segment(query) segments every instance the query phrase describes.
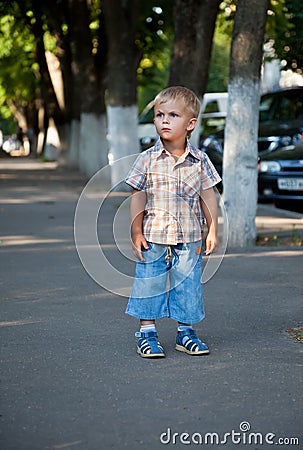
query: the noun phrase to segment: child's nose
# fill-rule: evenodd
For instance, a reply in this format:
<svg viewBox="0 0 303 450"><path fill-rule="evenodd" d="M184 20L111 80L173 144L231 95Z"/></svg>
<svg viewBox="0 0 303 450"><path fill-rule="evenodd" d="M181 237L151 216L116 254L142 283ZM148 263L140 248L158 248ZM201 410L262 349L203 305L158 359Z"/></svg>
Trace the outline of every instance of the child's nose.
<svg viewBox="0 0 303 450"><path fill-rule="evenodd" d="M169 118L168 115L163 115L163 122L168 123L169 122Z"/></svg>

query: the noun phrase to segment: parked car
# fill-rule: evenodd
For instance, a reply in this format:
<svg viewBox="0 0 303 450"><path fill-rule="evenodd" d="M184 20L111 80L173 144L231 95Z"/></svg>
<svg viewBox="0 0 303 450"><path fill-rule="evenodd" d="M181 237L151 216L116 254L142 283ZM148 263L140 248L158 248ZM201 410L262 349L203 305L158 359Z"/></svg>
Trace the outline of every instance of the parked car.
<svg viewBox="0 0 303 450"><path fill-rule="evenodd" d="M277 207L286 207L289 201L303 202L303 87L282 89L262 95L260 102L259 135L258 140L258 153L259 157L258 166L258 191L259 201L273 201ZM219 172L222 174L224 132L224 128L210 135L201 141L201 148L207 153Z"/></svg>
<svg viewBox="0 0 303 450"><path fill-rule="evenodd" d="M7 136L3 142L2 147L3 151L4 151L8 154L16 150L19 150L21 144L16 135L11 135L13 136Z"/></svg>
<svg viewBox="0 0 303 450"><path fill-rule="evenodd" d="M225 122L227 107L227 92L221 93L205 93L201 102L200 121L199 134L201 139L209 134L221 129ZM153 121L154 115L153 106L153 102L150 102L144 109L139 118L139 137L141 149L142 151L153 145L158 138Z"/></svg>
<svg viewBox="0 0 303 450"><path fill-rule="evenodd" d="M157 135L153 121L154 117L153 102L150 102L143 110L139 117L138 130L138 134L140 145L142 151L150 147L154 144L157 139Z"/></svg>

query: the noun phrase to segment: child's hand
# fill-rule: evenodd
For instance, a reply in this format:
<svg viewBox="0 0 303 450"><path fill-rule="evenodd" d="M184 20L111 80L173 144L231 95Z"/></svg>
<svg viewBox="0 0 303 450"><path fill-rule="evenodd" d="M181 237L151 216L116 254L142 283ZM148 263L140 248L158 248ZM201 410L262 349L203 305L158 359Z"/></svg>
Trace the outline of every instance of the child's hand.
<svg viewBox="0 0 303 450"><path fill-rule="evenodd" d="M215 252L216 252L217 249L219 245L219 242L216 234L212 233L208 233L207 237L206 238L206 246L205 255L209 255Z"/></svg>
<svg viewBox="0 0 303 450"><path fill-rule="evenodd" d="M133 250L134 254L141 262L145 262L145 260L142 255L142 247L147 250L149 249L148 243L147 242L143 235L144 234L136 234L136 235L132 237Z"/></svg>
<svg viewBox="0 0 303 450"><path fill-rule="evenodd" d="M215 192L213 188L210 188L203 191L201 195L201 206L207 223L208 233L206 239L206 246L205 255L209 255L217 250L219 243L217 235L218 213L217 201Z"/></svg>

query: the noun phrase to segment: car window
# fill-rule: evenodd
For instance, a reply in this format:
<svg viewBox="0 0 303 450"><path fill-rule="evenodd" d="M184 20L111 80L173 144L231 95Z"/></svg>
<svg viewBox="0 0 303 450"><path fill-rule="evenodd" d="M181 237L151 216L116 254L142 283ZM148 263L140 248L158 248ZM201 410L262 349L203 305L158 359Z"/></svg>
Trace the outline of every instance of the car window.
<svg viewBox="0 0 303 450"><path fill-rule="evenodd" d="M270 121L274 120L278 121L287 120L291 120L303 117L303 97L297 94L296 96L288 95L287 94L281 95L269 95L263 97L260 103L260 121Z"/></svg>
<svg viewBox="0 0 303 450"><path fill-rule="evenodd" d="M263 99L261 99L259 110L260 114L260 120L263 121L269 120L271 119L270 114L272 110L272 105L274 98L272 97L263 97Z"/></svg>
<svg viewBox="0 0 303 450"><path fill-rule="evenodd" d="M283 97L282 99L281 97L280 108L275 113L275 117L277 120L290 119L295 119L302 115L303 113L303 107L302 102L303 101L298 98L291 98Z"/></svg>
<svg viewBox="0 0 303 450"><path fill-rule="evenodd" d="M204 137L204 135L209 135L215 133L223 128L224 128L226 118L224 117L204 117L206 118L202 118L201 125L201 133Z"/></svg>
<svg viewBox="0 0 303 450"><path fill-rule="evenodd" d="M210 113L219 112L220 110L219 105L217 100L213 100L208 102L205 107L204 113Z"/></svg>

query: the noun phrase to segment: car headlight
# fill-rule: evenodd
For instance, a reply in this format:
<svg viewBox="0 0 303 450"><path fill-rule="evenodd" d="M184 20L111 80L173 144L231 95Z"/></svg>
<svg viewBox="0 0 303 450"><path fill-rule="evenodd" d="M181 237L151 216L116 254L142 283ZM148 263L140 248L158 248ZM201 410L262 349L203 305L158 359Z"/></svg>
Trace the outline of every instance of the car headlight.
<svg viewBox="0 0 303 450"><path fill-rule="evenodd" d="M259 171L263 173L270 172L278 172L282 169L281 168L280 164L276 161L261 161L259 164Z"/></svg>
<svg viewBox="0 0 303 450"><path fill-rule="evenodd" d="M303 133L301 132L300 132L296 134L292 137L292 143L295 144L295 145L303 140Z"/></svg>
<svg viewBox="0 0 303 450"><path fill-rule="evenodd" d="M279 140L279 145L282 147L286 147L295 145L299 142L303 140L303 134L300 132L298 132L298 133L292 136L281 136Z"/></svg>
<svg viewBox="0 0 303 450"><path fill-rule="evenodd" d="M289 136L284 136L280 137L280 146L285 147L291 144L292 142L292 138Z"/></svg>

